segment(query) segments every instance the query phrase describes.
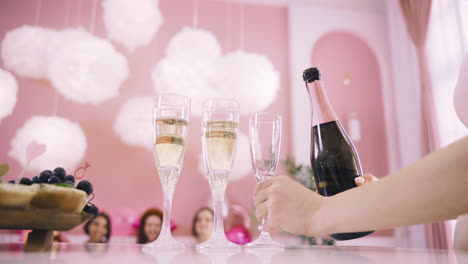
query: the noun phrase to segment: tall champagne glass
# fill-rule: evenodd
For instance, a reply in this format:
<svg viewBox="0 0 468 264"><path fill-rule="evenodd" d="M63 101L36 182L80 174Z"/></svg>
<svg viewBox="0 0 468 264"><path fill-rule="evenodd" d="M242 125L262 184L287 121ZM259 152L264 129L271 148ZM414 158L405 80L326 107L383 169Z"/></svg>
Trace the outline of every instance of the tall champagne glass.
<svg viewBox="0 0 468 264"><path fill-rule="evenodd" d="M182 167L184 156L190 111L190 99L183 96L175 95L161 95L156 97L154 109L154 122L153 126L154 130L154 155L164 195L164 205L162 229L157 239L153 242L145 245L145 249L159 249L163 250L174 249L184 249L183 243L176 241L172 236L170 228L170 219L173 193L179 177Z"/></svg>
<svg viewBox="0 0 468 264"><path fill-rule="evenodd" d="M239 246L227 240L224 232L223 219L223 206L225 191L236 153L237 131L239 119L239 106L235 101L228 99L211 99L204 102L202 126L203 130L202 139L203 150L205 166L207 170L209 182L212 193L214 208L214 232L209 240L201 244L197 245L197 248L203 250L226 250L239 249Z"/></svg>
<svg viewBox="0 0 468 264"><path fill-rule="evenodd" d="M258 183L275 176L279 158L281 139L281 118L279 115L270 113L255 113L250 115L249 120L249 141L250 145L251 159L257 182ZM246 247L261 248L283 248L282 244L277 242L272 239L269 233L262 231L259 238L247 244ZM262 221L262 225L265 223L265 217Z"/></svg>

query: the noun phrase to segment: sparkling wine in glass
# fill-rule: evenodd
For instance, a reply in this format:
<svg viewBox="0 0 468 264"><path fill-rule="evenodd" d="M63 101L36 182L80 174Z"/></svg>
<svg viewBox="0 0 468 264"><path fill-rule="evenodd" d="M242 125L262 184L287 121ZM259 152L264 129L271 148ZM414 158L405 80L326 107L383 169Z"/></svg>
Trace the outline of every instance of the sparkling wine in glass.
<svg viewBox="0 0 468 264"><path fill-rule="evenodd" d="M249 141L250 145L251 159L256 178L258 183L275 176L278 164L281 140L281 118L279 115L270 113L253 113L249 118ZM269 233L262 231L259 237L245 246L255 248L283 248L284 245L273 240ZM262 225L265 223L265 217L262 221Z"/></svg>
<svg viewBox="0 0 468 264"><path fill-rule="evenodd" d="M190 111L190 99L183 96L175 95L161 95L156 97L154 112L154 122L153 126L154 132L154 156L163 191L164 199L164 205L162 229L158 237L154 242L147 244L144 248L149 250L156 249L166 250L177 249L184 249L183 243L176 241L172 236L170 228L170 219L173 193L179 177L182 167L184 156Z"/></svg>
<svg viewBox="0 0 468 264"><path fill-rule="evenodd" d="M239 118L239 106L235 101L228 99L211 99L204 102L203 109L202 131L203 129L202 142L205 167L207 168L209 182L212 193L214 208L214 232L209 240L196 246L201 250L237 250L241 248L237 245L227 240L224 230L223 221L223 206L225 191L233 164L236 152L237 138L237 133Z"/></svg>

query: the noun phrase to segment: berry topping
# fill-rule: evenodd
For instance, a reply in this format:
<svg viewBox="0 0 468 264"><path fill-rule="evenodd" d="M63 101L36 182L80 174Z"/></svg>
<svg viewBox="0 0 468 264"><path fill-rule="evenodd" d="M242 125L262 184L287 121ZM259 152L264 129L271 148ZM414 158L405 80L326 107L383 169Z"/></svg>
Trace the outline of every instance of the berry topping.
<svg viewBox="0 0 468 264"><path fill-rule="evenodd" d="M8 181L8 183L13 184L15 184L15 180L12 180Z"/></svg>
<svg viewBox="0 0 468 264"><path fill-rule="evenodd" d="M92 192L93 194L93 188L92 184L88 181L87 180L83 180L78 183L76 188L80 190L85 191L89 196Z"/></svg>
<svg viewBox="0 0 468 264"><path fill-rule="evenodd" d="M54 169L53 174L55 176L61 179L61 181L64 181L64 179L66 175L66 173L64 169L60 167L58 167Z"/></svg>
<svg viewBox="0 0 468 264"><path fill-rule="evenodd" d="M39 182L42 183L48 183L49 178L52 176L52 171L48 170L44 170L46 171L41 172L39 176Z"/></svg>
<svg viewBox="0 0 468 264"><path fill-rule="evenodd" d="M23 177L19 182L19 184L26 185L31 185L33 183L29 178Z"/></svg>
<svg viewBox="0 0 468 264"><path fill-rule="evenodd" d="M55 176L53 176L49 178L48 183L51 184L58 183L62 183L62 181L60 180L61 179Z"/></svg>
<svg viewBox="0 0 468 264"><path fill-rule="evenodd" d="M93 214L93 219L96 218L99 212L99 210L96 206L92 205L85 205L85 207L83 209L84 212L91 214Z"/></svg>
<svg viewBox="0 0 468 264"><path fill-rule="evenodd" d="M67 177L66 175L64 179L65 183L66 181L70 181L74 183L75 183L75 177L71 175L67 175Z"/></svg>
<svg viewBox="0 0 468 264"><path fill-rule="evenodd" d="M32 182L35 183L39 183L39 177L38 176L34 176L32 179Z"/></svg>

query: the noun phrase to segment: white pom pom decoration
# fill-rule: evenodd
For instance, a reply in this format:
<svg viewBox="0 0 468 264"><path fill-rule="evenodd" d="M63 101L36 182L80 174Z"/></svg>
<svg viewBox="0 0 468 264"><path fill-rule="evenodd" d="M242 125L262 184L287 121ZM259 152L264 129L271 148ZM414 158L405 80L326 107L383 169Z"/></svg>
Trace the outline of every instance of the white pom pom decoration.
<svg viewBox="0 0 468 264"><path fill-rule="evenodd" d="M129 99L122 105L116 120L115 119L113 130L120 138L124 142L129 145L134 146L143 147L149 150L152 150L153 144L152 122L154 101L153 97L147 96L137 96Z"/></svg>
<svg viewBox="0 0 468 264"><path fill-rule="evenodd" d="M118 91L123 81L127 79L128 75L128 67L126 59L122 54L118 53L110 43L106 40L89 35L90 36L82 38L80 37L74 41L70 41L62 48L58 50L51 62L48 72L48 77L56 89L65 97L70 100L80 103L97 105L118 95Z"/></svg>
<svg viewBox="0 0 468 264"><path fill-rule="evenodd" d="M26 148L31 141L36 141L37 143L46 145L46 152L31 162L27 169L30 171L41 171L45 169L52 169L59 166L63 167L68 170L75 169L84 157L87 147L87 143L85 135L79 124L64 118L59 117L37 116L33 116L19 129L11 142L11 146L9 155L17 160L22 166L26 166Z"/></svg>
<svg viewBox="0 0 468 264"><path fill-rule="evenodd" d="M4 118L12 113L17 101L17 96L18 88L16 80L13 75L6 71L0 69L0 122Z"/></svg>
<svg viewBox="0 0 468 264"><path fill-rule="evenodd" d="M211 33L205 30L197 29L193 29L185 27L171 39L166 50L166 57L159 62L155 67L152 73L152 77L155 91L159 94L179 94L187 96L191 99L191 113L198 116L202 114L202 105L203 101L209 98L213 98L222 97L223 94L216 90L212 82L212 76L216 73L215 64L216 59L221 55L221 48L215 36Z"/></svg>
<svg viewBox="0 0 468 264"><path fill-rule="evenodd" d="M163 22L163 18L160 10L158 6L158 0L106 0L102 3L103 9L103 16L105 28L110 39L123 45L131 52L136 48L140 46L147 45L154 37Z"/></svg>
<svg viewBox="0 0 468 264"><path fill-rule="evenodd" d="M191 99L191 113L195 115L200 116L202 112L202 107L203 101L209 98L216 98L221 97L221 94L216 91L210 83L210 79L215 71L213 63L202 61L187 63L185 60L166 58L159 62L153 71L152 76L154 87L157 94L178 94L183 95Z"/></svg>
<svg viewBox="0 0 468 264"><path fill-rule="evenodd" d="M274 101L279 90L279 74L266 56L238 51L221 56L221 48L215 36L206 30L194 29L185 27L171 39L166 50L166 56L157 64L152 73L154 88L157 93L163 93L182 94L192 99L192 114L200 116L202 112L202 101L211 98L232 98L240 104L241 114L245 114L262 111Z"/></svg>
<svg viewBox="0 0 468 264"><path fill-rule="evenodd" d="M166 57L184 60L188 63L203 61L213 61L221 55L221 47L215 35L208 31L200 29L196 29L185 27L173 37L166 48Z"/></svg>
<svg viewBox="0 0 468 264"><path fill-rule="evenodd" d="M250 153L248 137L243 132L239 131L237 133L237 144L236 155L233 166L232 171L229 177L229 181L235 181L240 180L249 175L253 177L254 173L252 167L250 157ZM206 179L208 179L207 170L204 164L204 160L203 153L200 153L198 167L198 171L203 174Z"/></svg>
<svg viewBox="0 0 468 264"><path fill-rule="evenodd" d="M43 66L43 62L46 48L48 47L49 40L54 33L54 31L39 27L25 25L21 27L14 29L6 34L2 42L1 53L5 68L12 71L21 76L35 78L45 78L46 74L46 70Z"/></svg>
<svg viewBox="0 0 468 264"><path fill-rule="evenodd" d="M218 60L216 66L217 71L214 77L213 83L225 93L225 97L230 97L239 102L241 114L248 114L252 112L258 112L262 111L274 101L279 90L279 74L275 69L271 62L265 56L253 53L247 53L243 51L238 51L224 55Z"/></svg>

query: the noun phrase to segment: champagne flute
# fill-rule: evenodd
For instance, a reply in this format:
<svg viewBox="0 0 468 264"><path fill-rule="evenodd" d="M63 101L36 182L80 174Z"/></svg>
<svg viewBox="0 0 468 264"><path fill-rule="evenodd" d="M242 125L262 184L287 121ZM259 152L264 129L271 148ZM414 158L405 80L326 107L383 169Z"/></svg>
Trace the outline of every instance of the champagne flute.
<svg viewBox="0 0 468 264"><path fill-rule="evenodd" d="M270 113L255 113L250 115L249 120L249 136L251 159L257 182L257 184L271 177L275 176L279 158L281 139L281 116ZM273 240L268 232L262 231L259 237L246 245L247 247L258 248L283 248L284 245ZM264 217L262 220L262 225L266 222Z"/></svg>
<svg viewBox="0 0 468 264"><path fill-rule="evenodd" d="M190 99L183 96L175 95L161 95L156 97L154 112L154 122L153 126L154 138L154 155L164 195L164 205L162 229L156 241L145 245L145 249L159 249L163 250L172 249L184 249L183 243L176 241L172 236L170 228L170 219L173 195L183 163L190 110Z"/></svg>
<svg viewBox="0 0 468 264"><path fill-rule="evenodd" d="M203 250L239 250L240 246L228 241L225 235L223 223L223 206L225 191L234 160L236 151L236 147L237 131L239 119L239 107L237 103L230 99L211 99L204 102L203 109L203 116L202 125L203 129L202 140L204 159L205 166L208 172L208 178L212 193L214 208L214 232L209 240L201 244L197 245L197 248Z"/></svg>

